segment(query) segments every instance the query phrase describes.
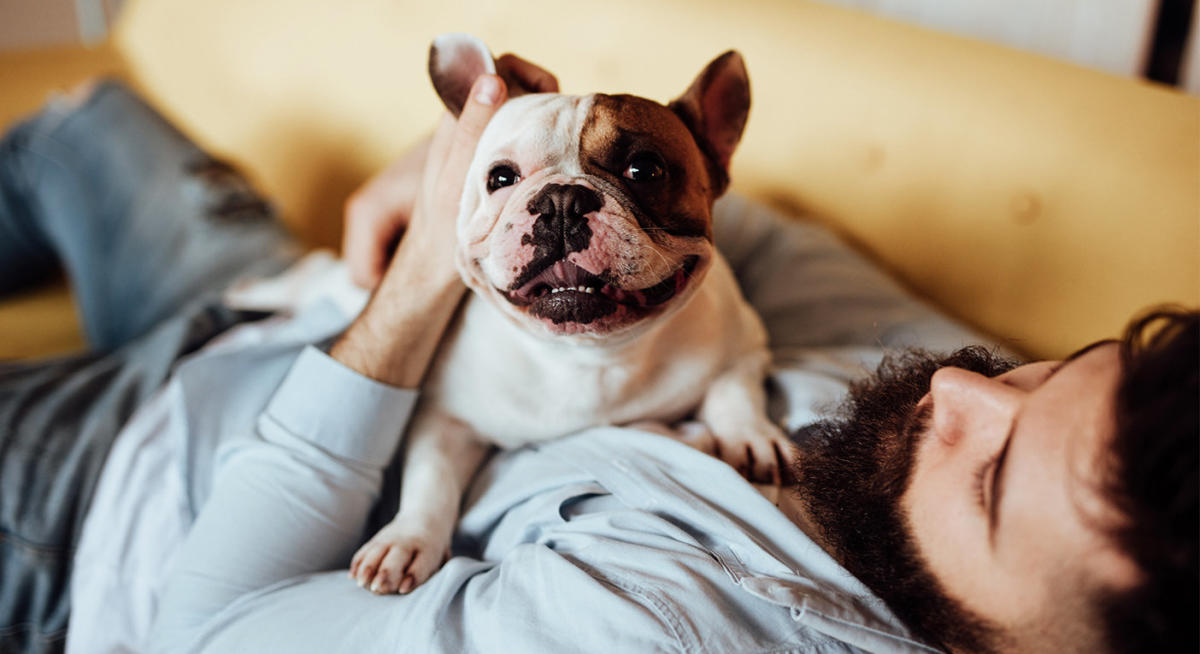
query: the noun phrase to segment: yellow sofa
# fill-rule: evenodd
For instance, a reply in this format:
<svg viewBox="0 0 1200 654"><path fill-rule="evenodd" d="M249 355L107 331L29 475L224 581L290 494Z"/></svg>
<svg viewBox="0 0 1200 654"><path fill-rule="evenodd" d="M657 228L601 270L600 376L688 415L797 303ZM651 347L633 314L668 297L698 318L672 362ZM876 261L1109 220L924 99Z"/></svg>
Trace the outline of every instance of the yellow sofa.
<svg viewBox="0 0 1200 654"><path fill-rule="evenodd" d="M102 47L0 55L0 122L36 108L46 92L94 73L115 72L130 80L201 143L241 164L280 205L289 221L309 243L337 246L342 202L361 181L425 133L440 108L424 74L429 39L444 31L472 31L500 52L515 51L557 72L565 92L631 92L666 101L679 92L711 57L730 47L744 53L751 75L754 109L733 169L734 189L829 223L934 304L1031 356L1058 356L1083 342L1114 334L1136 310L1164 300L1200 305L1200 99L1147 83L1123 79L992 45L944 35L813 2L778 0L736 3L719 0L614 0L601 4L551 0L476 2L221 0L191 4L169 0L129 0L112 39ZM67 292L61 286L0 302L0 357L32 356L81 346Z"/></svg>

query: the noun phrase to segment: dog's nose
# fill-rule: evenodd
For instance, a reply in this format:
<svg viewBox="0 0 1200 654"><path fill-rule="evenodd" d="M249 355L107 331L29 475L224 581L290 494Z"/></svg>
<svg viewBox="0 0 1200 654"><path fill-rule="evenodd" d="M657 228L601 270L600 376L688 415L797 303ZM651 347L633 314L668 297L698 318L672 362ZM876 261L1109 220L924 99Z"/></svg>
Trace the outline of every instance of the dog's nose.
<svg viewBox="0 0 1200 654"><path fill-rule="evenodd" d="M584 186L568 184L548 184L531 199L527 206L528 212L539 217L533 228L532 239L537 245L556 246L560 242L564 250L561 256L587 248L592 233L587 224L586 215L603 207L602 197L594 190Z"/></svg>
<svg viewBox="0 0 1200 654"><path fill-rule="evenodd" d="M557 216L573 221L581 219L587 214L600 209L603 203L598 193L590 188L580 185L548 184L536 195L531 199L527 207L531 214L542 216L548 215Z"/></svg>

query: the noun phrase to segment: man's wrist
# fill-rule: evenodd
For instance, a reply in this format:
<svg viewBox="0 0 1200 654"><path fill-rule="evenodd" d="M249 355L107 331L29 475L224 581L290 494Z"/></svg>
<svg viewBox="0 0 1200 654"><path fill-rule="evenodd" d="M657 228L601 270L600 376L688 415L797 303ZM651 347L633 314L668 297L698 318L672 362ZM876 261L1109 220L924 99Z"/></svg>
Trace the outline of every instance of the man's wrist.
<svg viewBox="0 0 1200 654"><path fill-rule="evenodd" d="M378 289L362 313L330 349L330 356L359 373L387 384L404 388L414 388L419 385L447 326L466 289L456 272L443 270L445 264L432 266L423 265L417 256L395 261L395 269L388 271Z"/></svg>

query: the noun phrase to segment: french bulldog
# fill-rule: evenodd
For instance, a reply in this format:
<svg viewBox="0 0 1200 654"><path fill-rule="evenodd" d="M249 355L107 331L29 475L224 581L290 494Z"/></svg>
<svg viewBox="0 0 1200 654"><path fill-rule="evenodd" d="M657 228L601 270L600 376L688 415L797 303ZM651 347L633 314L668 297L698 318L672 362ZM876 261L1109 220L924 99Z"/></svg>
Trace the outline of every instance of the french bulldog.
<svg viewBox="0 0 1200 654"><path fill-rule="evenodd" d="M574 433L589 427L651 421L671 423L692 415L707 427L710 449L753 481L777 481L788 449L782 431L766 417L764 379L769 360L764 327L742 296L728 264L714 248L711 209L728 184L728 166L749 114L749 83L742 57L732 50L711 61L681 97L666 105L631 95L522 94L510 82L510 98L492 118L478 144L463 190L457 222L456 266L470 292L435 358L407 436L398 515L357 552L351 567L359 583L376 593L408 592L429 578L444 561L467 483L492 446L510 448ZM434 40L428 61L433 84L447 108L457 116L477 75L497 72L489 49L472 36L451 34Z"/></svg>

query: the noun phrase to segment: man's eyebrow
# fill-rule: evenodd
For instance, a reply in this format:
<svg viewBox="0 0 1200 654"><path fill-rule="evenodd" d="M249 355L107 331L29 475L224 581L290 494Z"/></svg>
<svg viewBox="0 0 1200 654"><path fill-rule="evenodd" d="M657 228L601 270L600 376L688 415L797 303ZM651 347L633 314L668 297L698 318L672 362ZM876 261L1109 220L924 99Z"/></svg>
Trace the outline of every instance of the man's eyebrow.
<svg viewBox="0 0 1200 654"><path fill-rule="evenodd" d="M1059 369L1072 361L1081 357L1091 351L1095 349L1106 345L1120 343L1117 339L1108 338L1099 340L1084 346L1066 357L1062 360L1058 368Z"/></svg>
<svg viewBox="0 0 1200 654"><path fill-rule="evenodd" d="M1060 361L1048 375L1040 382L1043 384L1064 368L1068 364L1093 350L1106 345L1120 343L1115 339L1102 339L1086 345L1072 353Z"/></svg>
<svg viewBox="0 0 1200 654"><path fill-rule="evenodd" d="M1020 416L1018 415L1013 421L997 459L993 470L990 495L991 499L989 506L989 544L993 549L999 513L999 508L1005 486L1003 482L1003 474L1006 469L1007 456Z"/></svg>

